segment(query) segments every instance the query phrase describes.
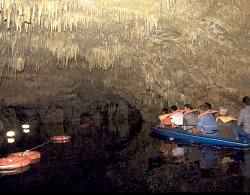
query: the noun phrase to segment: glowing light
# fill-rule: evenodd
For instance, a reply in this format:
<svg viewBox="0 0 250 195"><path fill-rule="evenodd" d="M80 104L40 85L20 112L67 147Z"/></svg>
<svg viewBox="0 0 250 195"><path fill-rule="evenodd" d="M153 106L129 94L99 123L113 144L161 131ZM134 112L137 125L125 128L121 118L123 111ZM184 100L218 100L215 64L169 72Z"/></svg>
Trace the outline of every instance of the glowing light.
<svg viewBox="0 0 250 195"><path fill-rule="evenodd" d="M7 142L10 143L14 143L15 142L15 138L7 138Z"/></svg>
<svg viewBox="0 0 250 195"><path fill-rule="evenodd" d="M13 131L8 131L6 134L7 137L11 137L15 136L15 132Z"/></svg>
<svg viewBox="0 0 250 195"><path fill-rule="evenodd" d="M22 127L23 129L27 129L30 128L30 125L26 124L23 124Z"/></svg>
<svg viewBox="0 0 250 195"><path fill-rule="evenodd" d="M29 133L30 131L30 129L23 129L24 134L25 133Z"/></svg>

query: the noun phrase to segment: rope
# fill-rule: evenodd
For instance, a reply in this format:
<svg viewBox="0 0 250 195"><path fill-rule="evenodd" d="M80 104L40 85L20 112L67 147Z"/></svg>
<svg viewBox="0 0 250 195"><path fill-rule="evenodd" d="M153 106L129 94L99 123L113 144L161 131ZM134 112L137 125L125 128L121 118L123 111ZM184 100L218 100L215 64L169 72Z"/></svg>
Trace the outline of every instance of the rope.
<svg viewBox="0 0 250 195"><path fill-rule="evenodd" d="M52 139L48 141L37 146L32 148L25 151L24 153L38 148L53 141ZM72 132L68 133L63 134L65 135L68 135L72 133Z"/></svg>
<svg viewBox="0 0 250 195"><path fill-rule="evenodd" d="M25 152L33 150L38 148L52 141L53 140L50 140L46 142L37 146L25 151Z"/></svg>

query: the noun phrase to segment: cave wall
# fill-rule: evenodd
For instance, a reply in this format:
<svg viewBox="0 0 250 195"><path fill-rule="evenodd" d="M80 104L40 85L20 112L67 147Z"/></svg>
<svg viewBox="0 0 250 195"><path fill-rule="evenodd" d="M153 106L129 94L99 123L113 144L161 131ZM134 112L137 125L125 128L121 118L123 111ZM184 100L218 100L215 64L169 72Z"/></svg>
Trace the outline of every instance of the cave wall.
<svg viewBox="0 0 250 195"><path fill-rule="evenodd" d="M191 103L195 106L205 101L209 101L216 107L226 104L236 116L240 108L242 96L249 95L250 76L249 39L250 2L246 0L140 0L134 1L120 0L30 0L20 1L0 0L0 98L2 106L21 106L25 108L51 106L58 106L64 109L69 118L77 117L82 112L93 112L96 106L112 103L118 103L126 110L129 105L140 110L145 121L157 121L157 116L163 105Z"/></svg>

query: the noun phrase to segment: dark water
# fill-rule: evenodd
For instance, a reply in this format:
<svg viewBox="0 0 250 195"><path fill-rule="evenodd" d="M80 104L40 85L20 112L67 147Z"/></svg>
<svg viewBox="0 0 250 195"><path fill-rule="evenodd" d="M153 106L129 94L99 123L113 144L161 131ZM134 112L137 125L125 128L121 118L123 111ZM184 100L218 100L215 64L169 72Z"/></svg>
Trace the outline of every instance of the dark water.
<svg viewBox="0 0 250 195"><path fill-rule="evenodd" d="M37 149L42 155L40 162L33 164L24 172L14 175L1 175L0 180L0 186L1 192L25 191L46 192L53 192L57 191L64 192L150 192L212 192L210 191L223 192L233 191L240 192L249 192L250 186L250 151L227 149L209 148L198 146L189 146L178 143L169 142L165 143L162 141L150 136L150 130L147 124L132 124L125 123L114 126L111 125L100 128L90 127L80 128L78 124L65 128L61 125L42 126L37 129L30 128L30 133L23 133L21 128L16 129L16 134L14 143L8 143L5 134L2 134L0 138L0 155L3 157L13 152L23 151L29 149L45 142L54 135L68 133L72 135L72 139L69 143L59 144L49 143Z"/></svg>

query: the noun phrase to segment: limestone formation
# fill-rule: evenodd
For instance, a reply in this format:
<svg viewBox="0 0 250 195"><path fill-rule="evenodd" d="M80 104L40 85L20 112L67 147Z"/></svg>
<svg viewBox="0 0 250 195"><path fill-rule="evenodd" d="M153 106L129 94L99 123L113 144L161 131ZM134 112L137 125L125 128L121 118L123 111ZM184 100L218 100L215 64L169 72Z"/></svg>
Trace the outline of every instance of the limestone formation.
<svg viewBox="0 0 250 195"><path fill-rule="evenodd" d="M81 98L79 112L93 109L100 102L116 102L117 99L140 110L145 120L157 120L157 116L164 105L191 103L195 106L207 100L217 107L223 104L227 105L234 114L238 114L240 103L242 96L249 95L250 76L250 60L249 55L250 31L250 0L244 0L110 0L0 0L0 98L5 105L10 105L27 107L31 106L60 105L72 101L76 103L76 99Z"/></svg>
<svg viewBox="0 0 250 195"><path fill-rule="evenodd" d="M64 113L62 109L60 108L51 108L47 110L46 115L44 121L45 124L62 124L64 120Z"/></svg>

